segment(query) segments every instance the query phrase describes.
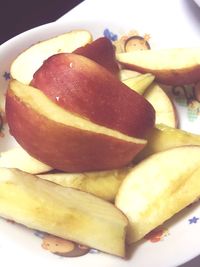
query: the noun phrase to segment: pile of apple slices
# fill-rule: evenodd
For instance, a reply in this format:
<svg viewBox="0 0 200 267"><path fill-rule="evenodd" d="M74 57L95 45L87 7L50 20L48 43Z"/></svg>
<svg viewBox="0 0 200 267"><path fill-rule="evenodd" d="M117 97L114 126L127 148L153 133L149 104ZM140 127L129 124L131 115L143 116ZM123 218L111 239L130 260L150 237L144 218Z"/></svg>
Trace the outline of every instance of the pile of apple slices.
<svg viewBox="0 0 200 267"><path fill-rule="evenodd" d="M17 79L11 81L6 95L6 114L10 131L20 145L31 155L56 169L71 172L76 172L113 169L125 166L130 163L137 153L143 149L146 143L145 136L149 130L153 128L155 119L155 112L151 104L142 96L121 82L116 75L117 64L113 47L110 41L105 38L101 38L86 46L78 49L71 53L59 53L48 58L34 74L30 85L25 84L17 75L15 64L26 56L18 57L11 67L11 76L13 68L15 72L13 76ZM99 54L103 48L104 53Z"/></svg>
<svg viewBox="0 0 200 267"><path fill-rule="evenodd" d="M12 79L6 94L6 114L10 132L21 146L0 153L0 216L13 220L26 226L86 245L117 256L126 257L125 245L135 242L198 198L200 194L200 136L177 129L178 119L174 104L157 81L173 84L184 82L196 82L199 75L200 65L194 49L175 49L159 51L134 51L115 55L120 63L116 61L113 45L107 38L100 38L92 42L91 34L86 31L74 31L34 45L17 57L11 66ZM190 72L195 58L196 67L192 76ZM130 67L133 71L122 68L120 66ZM161 59L165 59L163 64Z"/></svg>

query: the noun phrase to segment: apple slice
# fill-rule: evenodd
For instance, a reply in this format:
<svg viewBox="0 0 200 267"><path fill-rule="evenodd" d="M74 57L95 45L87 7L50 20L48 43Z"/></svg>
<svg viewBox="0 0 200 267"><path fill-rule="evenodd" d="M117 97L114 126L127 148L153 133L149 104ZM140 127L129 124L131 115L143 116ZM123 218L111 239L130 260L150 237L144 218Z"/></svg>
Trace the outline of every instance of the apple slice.
<svg viewBox="0 0 200 267"><path fill-rule="evenodd" d="M140 74L136 76L122 81L125 84L131 89L144 96L151 104L154 107L156 115L156 124L163 124L176 128L178 124L178 119L177 112L175 106L170 98L162 88L161 86L156 83L152 83L155 77L151 74L146 73L148 74Z"/></svg>
<svg viewBox="0 0 200 267"><path fill-rule="evenodd" d="M70 187L75 188L81 190L85 192L91 193L99 197L108 201L113 201L118 191L120 185L123 180L127 174L130 168L126 167L126 168L119 169L108 171L91 172L77 173L57 173L41 174L37 176L41 178L61 185L65 187Z"/></svg>
<svg viewBox="0 0 200 267"><path fill-rule="evenodd" d="M128 86L128 87L132 89L138 93L142 95L144 95L145 92L150 85L153 81L155 77L151 74L141 74L139 75L125 80L121 81Z"/></svg>
<svg viewBox="0 0 200 267"><path fill-rule="evenodd" d="M143 95L151 104L154 108L156 113L156 119L155 123L158 124L162 124L160 123L167 125L167 126L176 128L178 124L178 117L177 112L175 106L170 98L158 83L152 83L145 91Z"/></svg>
<svg viewBox="0 0 200 267"><path fill-rule="evenodd" d="M85 118L95 123L121 132L127 135L141 138L154 126L155 114L153 107L144 97L131 90L118 79L103 67L95 62L87 58L80 55L63 53L53 56L46 60L40 69L34 74L34 78L31 84L42 91L53 101L68 111Z"/></svg>
<svg viewBox="0 0 200 267"><path fill-rule="evenodd" d="M195 47L193 48L178 48L170 49L150 50L134 51L132 52L120 53L116 55L117 59L124 68L131 69L143 73L151 73L156 76L156 80L164 84L171 85L181 85L193 83L199 81L200 73L200 47Z"/></svg>
<svg viewBox="0 0 200 267"><path fill-rule="evenodd" d="M119 72L119 67L116 60L114 47L109 39L104 37L102 37L97 39L91 43L85 45L85 46L77 48L73 53L84 56L93 60L104 67L112 73L118 76Z"/></svg>
<svg viewBox="0 0 200 267"><path fill-rule="evenodd" d="M37 174L47 172L52 170L52 167L49 166L45 164L30 156L23 148L19 146L0 153L0 167L12 168L16 168L29 173L33 174Z"/></svg>
<svg viewBox="0 0 200 267"><path fill-rule="evenodd" d="M25 226L52 234L62 238L71 240L96 249L112 254L123 257L125 256L125 239L127 223L127 218L114 205L95 196L75 189L63 187L36 177L36 176L14 169L0 168L0 216L12 220Z"/></svg>
<svg viewBox="0 0 200 267"><path fill-rule="evenodd" d="M128 164L145 145L146 141L142 139L134 138L106 127L101 126L67 111L49 99L42 91L13 80L10 83L6 98L6 115L10 131L17 141L30 155L56 169L71 172L78 172L110 169L121 168Z"/></svg>
<svg viewBox="0 0 200 267"><path fill-rule="evenodd" d="M135 77L141 74L141 73L131 70L127 69L120 69L119 73L119 77L121 81L123 81L127 79Z"/></svg>
<svg viewBox="0 0 200 267"><path fill-rule="evenodd" d="M72 52L77 48L91 42L92 38L91 34L87 31L83 30L76 30L69 32L50 39L38 43L32 46L20 54L13 62L11 66L10 72L12 77L17 80L25 84L29 84L31 81L35 72L43 63L47 58L55 54L66 52Z"/></svg>
<svg viewBox="0 0 200 267"><path fill-rule="evenodd" d="M160 225L181 210L199 198L200 194L200 146L186 146L182 147L178 147L154 154L134 167L124 180L116 197L116 206L123 211L129 220L129 226L127 234L127 242L132 243L139 240L155 228Z"/></svg>
<svg viewBox="0 0 200 267"><path fill-rule="evenodd" d="M147 138L148 142L144 149L138 154L135 160L136 161L142 160L148 156L161 151L180 146L189 145L199 145L200 147L200 135L194 134L180 129L176 129L163 124L158 124L152 130L149 134Z"/></svg>

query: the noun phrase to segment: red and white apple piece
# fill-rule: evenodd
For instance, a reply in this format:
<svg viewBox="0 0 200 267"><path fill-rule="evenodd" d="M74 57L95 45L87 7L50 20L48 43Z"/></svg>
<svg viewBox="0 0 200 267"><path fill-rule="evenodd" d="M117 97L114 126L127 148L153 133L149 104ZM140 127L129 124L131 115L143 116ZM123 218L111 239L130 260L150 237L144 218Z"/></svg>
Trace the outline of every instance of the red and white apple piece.
<svg viewBox="0 0 200 267"><path fill-rule="evenodd" d="M52 100L52 101L66 110L78 116L83 117L92 122L97 124L120 132L130 136L141 138L154 126L155 113L150 103L137 93L131 90L118 79L103 67L86 57L74 54L60 54L51 57L45 61L41 68L35 73L31 85L39 89Z"/></svg>
<svg viewBox="0 0 200 267"><path fill-rule="evenodd" d="M176 109L172 99L171 99L160 85L156 83L152 83L155 77L151 74L148 73L144 74L140 74L134 77L123 80L122 82L128 86L133 90L141 94L151 103L155 110L156 118L155 123L158 124L162 123L168 126L176 128L178 125L178 117Z"/></svg>
<svg viewBox="0 0 200 267"><path fill-rule="evenodd" d="M70 32L62 34L53 38L37 43L33 45L29 48L18 55L11 65L10 71L12 78L17 80L25 84L29 84L31 81L35 72L43 63L47 58L55 54L66 52L72 52L79 47L83 46L92 41L92 37L89 31L83 30L75 30Z"/></svg>
<svg viewBox="0 0 200 267"><path fill-rule="evenodd" d="M89 43L84 46L77 48L73 53L84 56L90 59L103 66L108 70L115 75L119 76L119 67L115 57L115 51L114 47L112 43L108 38L102 37L95 40L91 43Z"/></svg>
<svg viewBox="0 0 200 267"><path fill-rule="evenodd" d="M132 52L120 53L116 55L117 59L123 67L129 69L143 73L152 73L157 78L155 78L158 82L169 85L183 85L193 83L199 81L200 73L200 47L195 47L193 48L178 48L170 49L150 50L134 51Z"/></svg>
<svg viewBox="0 0 200 267"><path fill-rule="evenodd" d="M13 80L10 83L6 98L6 114L11 133L22 147L33 157L47 164L53 168L69 172L77 172L97 170L102 170L119 168L128 164L145 145L146 141L140 138L131 137L111 128L94 123L86 118L64 109L49 99L42 91ZM141 117L141 123L149 118L154 122L153 114L154 110L151 106L147 104L147 112L143 113L145 117ZM126 99L134 104L135 94ZM134 115L131 122L134 124ZM127 102L127 107L131 105ZM104 80L101 81L103 86ZM140 113L140 109L137 111Z"/></svg>

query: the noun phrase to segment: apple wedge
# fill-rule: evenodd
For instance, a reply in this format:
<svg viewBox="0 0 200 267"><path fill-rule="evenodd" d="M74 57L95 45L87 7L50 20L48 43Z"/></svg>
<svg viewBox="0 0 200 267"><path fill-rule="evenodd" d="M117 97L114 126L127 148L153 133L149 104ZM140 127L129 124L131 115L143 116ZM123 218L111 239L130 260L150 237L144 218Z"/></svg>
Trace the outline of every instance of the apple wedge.
<svg viewBox="0 0 200 267"><path fill-rule="evenodd" d="M135 161L137 162L155 153L163 151L172 148L180 146L189 145L199 145L200 147L200 135L194 134L180 129L176 129L163 124L157 124L152 130L149 134L147 138L148 142L144 149L140 152L134 160Z"/></svg>
<svg viewBox="0 0 200 267"><path fill-rule="evenodd" d="M84 245L112 254L123 257L125 256L125 243L126 229L128 222L126 217L114 205L95 196L75 189L63 187L36 177L36 176L14 169L0 168L0 216L24 225L30 228L49 233L62 238L71 240Z"/></svg>
<svg viewBox="0 0 200 267"><path fill-rule="evenodd" d="M122 81L123 83L133 90L142 95L144 95L144 94L147 89L152 83L155 77L151 74L140 74L140 75L130 78L127 79Z"/></svg>
<svg viewBox="0 0 200 267"><path fill-rule="evenodd" d="M178 117L176 109L174 104L170 98L160 85L156 83L152 83L144 92L143 96L149 101L154 108L156 113L156 117L155 122L157 124L164 124L170 127L174 127L175 129L178 125Z"/></svg>
<svg viewBox="0 0 200 267"><path fill-rule="evenodd" d="M115 55L115 51L114 47L112 43L108 38L102 37L97 39L91 43L86 44L85 46L77 48L73 53L84 56L92 60L101 65L111 72L113 74L118 76L119 72L119 67L116 60Z"/></svg>
<svg viewBox="0 0 200 267"><path fill-rule="evenodd" d="M123 67L129 69L143 73L151 73L155 76L157 81L168 85L181 85L193 83L199 81L200 73L200 47L195 47L193 48L174 48L170 49L150 50L134 51L132 52L120 53L116 55L117 59Z"/></svg>
<svg viewBox="0 0 200 267"><path fill-rule="evenodd" d="M141 74L141 73L131 70L127 69L120 69L119 73L119 77L121 81L123 81L127 79L135 77Z"/></svg>
<svg viewBox="0 0 200 267"><path fill-rule="evenodd" d="M23 148L19 146L0 153L0 167L11 168L16 168L29 173L32 174L38 174L47 172L52 170L52 167L49 166L45 164L30 156Z"/></svg>
<svg viewBox="0 0 200 267"><path fill-rule="evenodd" d="M70 32L69 32L47 40L35 44L20 54L13 62L10 69L11 76L15 79L25 84L29 84L31 81L36 70L43 64L44 60L53 55L64 52L70 52L74 51L77 47L83 46L92 41L92 36L88 31L82 30L75 30Z"/></svg>
<svg viewBox="0 0 200 267"><path fill-rule="evenodd" d="M39 89L54 102L68 111L85 118L92 122L121 132L127 135L141 138L154 126L155 114L153 107L144 97L131 90L118 79L102 66L91 60L81 55L62 53L48 58L41 67L34 75L31 85Z"/></svg>
<svg viewBox="0 0 200 267"><path fill-rule="evenodd" d="M138 241L155 228L160 225L181 210L196 200L200 195L200 146L185 146L183 147L178 147L154 154L134 167L123 181L116 198L116 205L129 218L129 225L127 235L127 240L128 244Z"/></svg>
<svg viewBox="0 0 200 267"><path fill-rule="evenodd" d="M65 187L70 187L78 189L85 192L91 193L99 197L108 201L114 201L115 197L122 182L126 175L127 175L130 168L126 167L126 168L119 169L107 171L92 172L74 173L57 173L41 174L37 176L41 178L61 185Z"/></svg>
<svg viewBox="0 0 200 267"><path fill-rule="evenodd" d="M7 120L11 133L17 141L30 155L56 169L71 172L77 172L101 170L105 170L119 168L126 166L145 145L146 141L142 139L131 137L120 132L94 123L88 120L67 111L49 99L42 91L30 86L25 85L13 80L10 83L6 98L6 112Z"/></svg>
<svg viewBox="0 0 200 267"><path fill-rule="evenodd" d="M117 193L119 187L121 183L127 174L130 168L129 167L107 171L90 172L76 173L71 173L55 172L51 173L52 169L51 167L37 160L29 155L23 148L19 146L0 153L0 168L16 168L25 172L32 174L37 174L38 177L55 183L66 187L70 187L75 188L81 190L85 192L91 193L99 197L108 201L113 201Z"/></svg>
<svg viewBox="0 0 200 267"><path fill-rule="evenodd" d="M125 84L131 89L144 96L146 100L148 100L154 108L155 110L156 115L155 122L157 124L163 124L176 128L178 124L178 119L177 112L175 106L170 98L158 83L152 83L155 77L151 74L146 73L148 74L140 74L136 76L122 81Z"/></svg>

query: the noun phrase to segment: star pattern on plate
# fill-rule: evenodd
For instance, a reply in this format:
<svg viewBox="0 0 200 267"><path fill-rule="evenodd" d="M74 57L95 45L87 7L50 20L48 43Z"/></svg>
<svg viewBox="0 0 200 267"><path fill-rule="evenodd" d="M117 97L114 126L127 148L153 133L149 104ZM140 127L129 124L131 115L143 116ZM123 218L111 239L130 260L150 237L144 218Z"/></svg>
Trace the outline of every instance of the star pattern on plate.
<svg viewBox="0 0 200 267"><path fill-rule="evenodd" d="M11 77L10 78L10 73L6 71L5 71L3 75L3 76L5 80L9 80Z"/></svg>
<svg viewBox="0 0 200 267"><path fill-rule="evenodd" d="M189 224L196 224L198 222L199 218L195 216L194 216L188 220L189 222Z"/></svg>
<svg viewBox="0 0 200 267"><path fill-rule="evenodd" d="M115 34L108 29L109 28L106 28L103 33L104 37L108 38L110 41L116 41L118 38L117 34Z"/></svg>

